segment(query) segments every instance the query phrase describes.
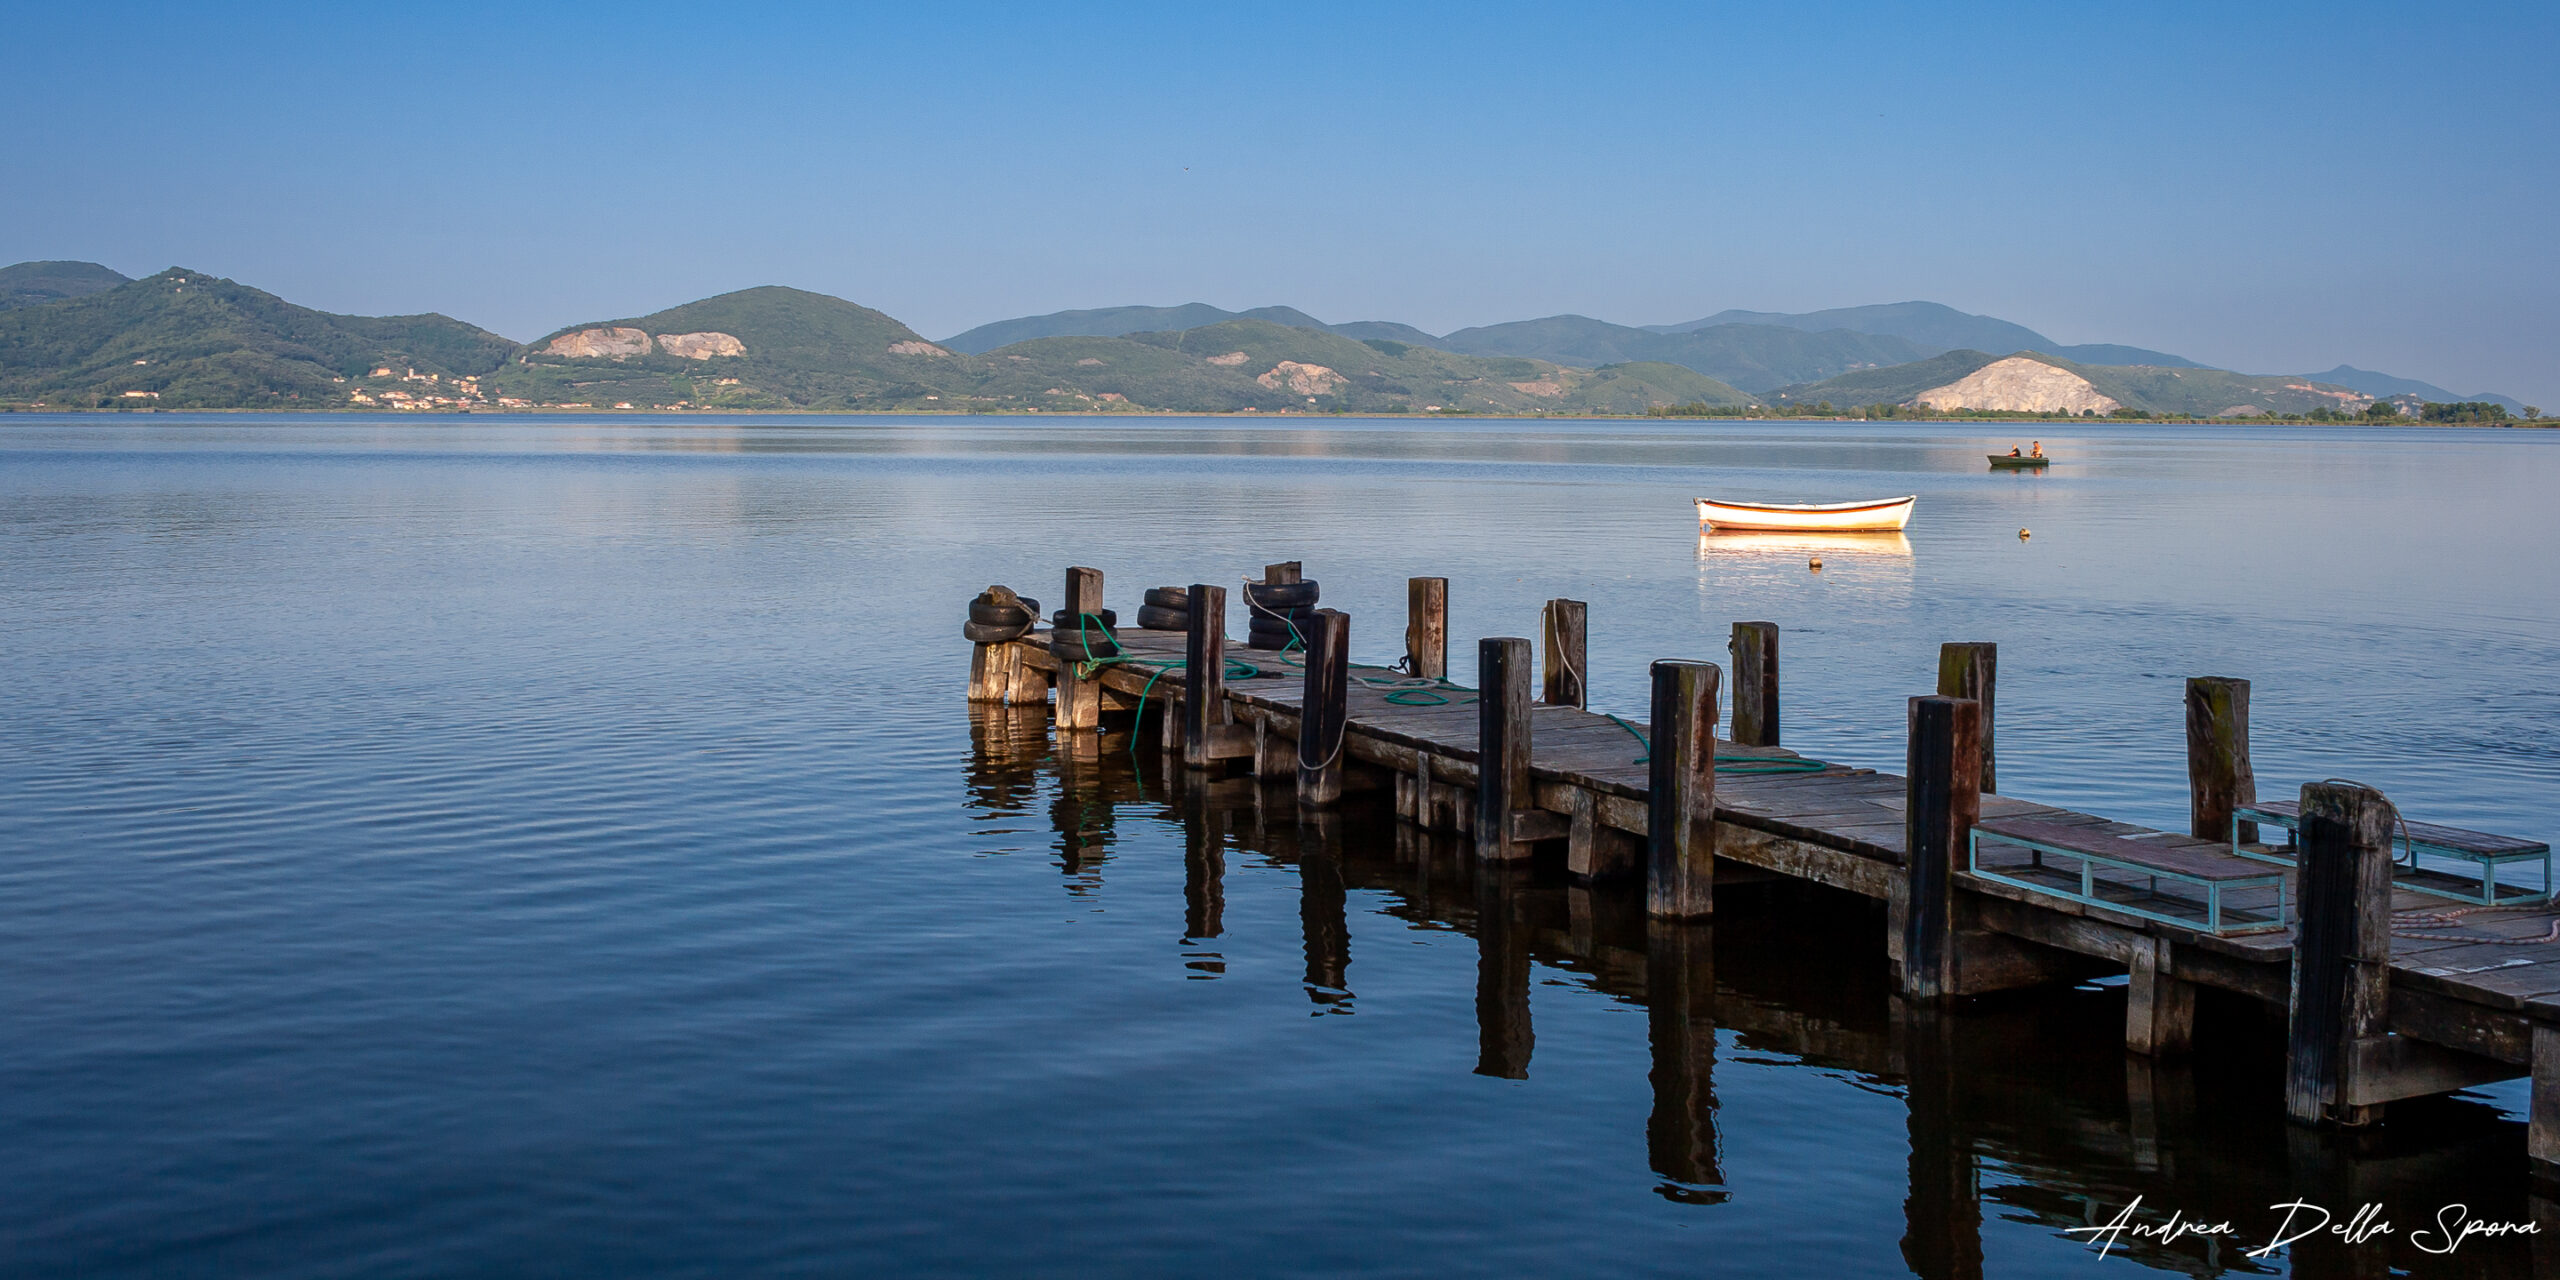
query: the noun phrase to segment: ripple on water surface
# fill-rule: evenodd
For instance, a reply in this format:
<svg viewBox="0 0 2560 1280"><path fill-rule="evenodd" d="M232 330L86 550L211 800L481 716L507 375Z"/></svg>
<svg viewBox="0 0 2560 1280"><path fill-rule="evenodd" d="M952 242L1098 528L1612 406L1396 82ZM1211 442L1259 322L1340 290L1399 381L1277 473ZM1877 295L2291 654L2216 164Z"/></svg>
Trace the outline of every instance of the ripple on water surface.
<svg viewBox="0 0 2560 1280"><path fill-rule="evenodd" d="M1549 596L1591 601L1593 704L1640 711L1648 659L1716 655L1733 620L1785 628L1788 744L1862 765L1899 763L1901 698L1928 686L1940 640L2000 642L2000 777L2009 792L2170 826L2184 821L2179 680L2207 672L2255 679L2258 771L2271 789L2338 773L2381 784L2415 814L2546 839L2560 823L2560 606L2546 574L2560 537L2538 500L2560 477L2552 443L2510 432L2091 429L2047 440L2050 474L1984 475L2007 427L900 422L428 425L224 420L30 423L0 430L0 969L0 1254L31 1273L590 1274L1105 1269L1200 1272L1693 1271L1704 1256L1760 1274L1905 1274L1972 1247L2018 1271L2088 1264L2061 1229L2129 1199L2255 1221L2288 1190L2375 1178L2412 1205L2456 1197L2522 1214L2513 1090L2419 1106L2425 1151L2389 1167L2287 1148L2260 1051L2137 1081L2114 1046L2122 995L2090 990L1991 1006L1920 1038L1890 1016L1872 910L1778 888L1737 889L1703 938L1667 939L1615 896L1480 875L1360 806L1321 828L1244 793L1185 791L1117 736L1085 762L963 708L959 603L991 581L1047 596L1067 561L1101 565L1124 612L1144 585L1226 580L1303 558L1368 662L1399 651L1405 576L1447 574L1461 681L1475 635L1525 634ZM1687 501L1698 494L1821 500L1918 492L1921 513L1901 544L1822 550L1696 536ZM2238 1263L2179 1246L2141 1260L2206 1274ZM2239 1047L2269 1034L2241 1010L2216 1025ZM2473 1245L2493 1273L2527 1259Z"/></svg>

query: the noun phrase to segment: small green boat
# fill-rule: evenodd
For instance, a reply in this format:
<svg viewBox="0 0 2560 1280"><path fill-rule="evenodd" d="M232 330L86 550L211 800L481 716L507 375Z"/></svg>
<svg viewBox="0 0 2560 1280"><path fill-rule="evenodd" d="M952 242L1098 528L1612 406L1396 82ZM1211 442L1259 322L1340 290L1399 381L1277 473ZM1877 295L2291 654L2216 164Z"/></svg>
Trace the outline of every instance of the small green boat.
<svg viewBox="0 0 2560 1280"><path fill-rule="evenodd" d="M2050 456L2014 455L1987 455L1993 469L2040 469L2046 467L2051 461Z"/></svg>

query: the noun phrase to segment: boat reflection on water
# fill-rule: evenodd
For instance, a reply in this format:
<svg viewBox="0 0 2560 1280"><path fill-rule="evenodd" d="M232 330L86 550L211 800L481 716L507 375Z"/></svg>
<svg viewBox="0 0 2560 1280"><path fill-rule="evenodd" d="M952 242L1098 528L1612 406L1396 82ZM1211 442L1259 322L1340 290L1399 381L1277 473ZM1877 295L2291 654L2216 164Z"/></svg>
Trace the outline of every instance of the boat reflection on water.
<svg viewBox="0 0 2560 1280"><path fill-rule="evenodd" d="M1524 1080L1537 1071L1530 991L1566 987L1647 1010L1647 1059L1622 1065L1648 1078L1652 1100L1640 1148L1665 1201L1719 1206L1756 1173L1730 1164L1715 1082L1721 1055L1764 1069L1800 1067L1799 1106L1839 1121L1865 1102L1823 1103L1830 1089L1901 1097L1907 1109L1901 1132L1867 1136L1909 1150L1900 1248L1916 1276L1980 1277L1986 1232L2029 1230L2078 1244L2140 1197L2144 1219L2234 1223L2230 1239L2117 1237L2108 1256L2196 1276L2267 1273L2279 1260L2245 1258L2277 1223L2269 1208L2297 1200L2338 1208L2338 1222L2369 1200L2408 1220L2398 1234L2355 1244L2317 1233L2290 1247L2295 1274L2429 1273L2442 1259L2418 1252L2412 1230L2444 1205L2466 1205L2473 1220L2542 1223L2539 1237L2476 1238L2462 1246L2463 1275L2560 1274L2560 1206L2522 1179L2523 1126L2483 1103L2455 1096L2394 1104L2391 1124L2357 1136L2297 1128L2281 1118L2282 1014L2205 992L2197 1042L2228 1051L2157 1061L2124 1052L2121 987L2014 993L1937 1009L1901 1001L1889 981L1883 904L1731 867L1719 879L1715 922L1649 921L1640 887L1576 885L1543 859L1526 868L1479 864L1463 839L1402 823L1374 793L1352 795L1340 813L1302 813L1291 790L1243 778L1211 780L1161 763L1155 729L1108 719L1102 733L1046 731L1045 707L971 709L974 752L965 788L982 831L1018 836L1012 849L1053 848L1071 894L1089 891L1119 841L1180 823L1184 935L1166 958L1193 979L1218 977L1230 849L1242 875L1295 877L1307 999L1317 1013L1352 1013L1362 964L1391 967L1409 944L1392 940L1355 958L1354 938L1390 938L1384 921L1474 942L1475 1074ZM1574 1071L1610 1069L1587 1045L1574 1046ZM1806 1169L1761 1170L1769 1180L1801 1185ZM1044 807L1055 831L1025 829ZM1637 1134L1618 1135L1633 1159Z"/></svg>
<svg viewBox="0 0 2560 1280"><path fill-rule="evenodd" d="M1699 555L1702 560L1712 557L1785 559L1800 562L1812 557L1847 560L1862 557L1878 559L1910 558L1913 551L1907 536L1899 531L1872 533L1783 533L1709 530L1699 533Z"/></svg>
<svg viewBox="0 0 2560 1280"><path fill-rule="evenodd" d="M1887 598L1910 592L1915 581L1913 548L1907 536L1899 531L1872 533L1821 532L1795 533L1705 531L1698 536L1699 590L1729 593L1735 590L1797 590L1852 587Z"/></svg>

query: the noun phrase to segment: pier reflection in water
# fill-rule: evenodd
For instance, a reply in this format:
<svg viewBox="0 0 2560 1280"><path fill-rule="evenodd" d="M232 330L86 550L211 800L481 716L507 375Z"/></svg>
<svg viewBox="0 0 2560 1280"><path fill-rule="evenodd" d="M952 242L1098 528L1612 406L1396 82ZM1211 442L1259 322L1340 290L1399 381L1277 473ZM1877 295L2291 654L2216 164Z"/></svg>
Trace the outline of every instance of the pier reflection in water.
<svg viewBox="0 0 2560 1280"><path fill-rule="evenodd" d="M1720 1112L1718 1062L1799 1070L1838 1089L1899 1096L1907 1111L1904 1131L1856 1135L1861 1147L1908 1144L1901 1253L1913 1275L1935 1278L1984 1275L1987 1238L2012 1229L2081 1242L2138 1198L2137 1221L2231 1222L2233 1235L2172 1241L2117 1235L2109 1256L2190 1275L2560 1274L2560 1208L2524 1178L2520 1126L2460 1096L2395 1104L2395 1123L2361 1136L2316 1132L2284 1124L2275 1064L2283 1026L2250 1006L2206 1002L2204 1041L2234 1050L2156 1062L2121 1050L2122 992L2099 987L1978 1000L1937 1012L1895 998L1884 966L1882 906L1776 878L1720 878L1715 923L1648 921L1639 891L1574 885L1556 868L1479 865L1464 844L1397 823L1380 796L1354 794L1339 813L1302 813L1289 789L1162 769L1151 732L1054 733L1044 707L972 706L967 796L990 831L1045 810L1069 894L1097 886L1123 821L1179 822L1184 866L1178 963L1190 978L1220 977L1231 850L1256 874L1295 874L1307 1000L1317 1016L1355 1013L1356 973L1382 974L1398 957L1384 945L1354 955L1355 940L1417 928L1462 934L1475 942L1475 1074L1524 1081L1537 1069L1532 987L1643 1007L1650 1061L1623 1064L1648 1078L1653 1099L1640 1144L1659 1199L1700 1212L1755 1212L1754 1183L1819 1186L1822 1171L1750 1169L1731 1156L1729 1130L1783 1119ZM2250 1259L2294 1200L2325 1207L2343 1224L2368 1201L2389 1206L2394 1232L2350 1245L2333 1233L2310 1234L2277 1257ZM2471 1239L2450 1259L2417 1247L2446 1204L2480 1220L2539 1222L2542 1237Z"/></svg>

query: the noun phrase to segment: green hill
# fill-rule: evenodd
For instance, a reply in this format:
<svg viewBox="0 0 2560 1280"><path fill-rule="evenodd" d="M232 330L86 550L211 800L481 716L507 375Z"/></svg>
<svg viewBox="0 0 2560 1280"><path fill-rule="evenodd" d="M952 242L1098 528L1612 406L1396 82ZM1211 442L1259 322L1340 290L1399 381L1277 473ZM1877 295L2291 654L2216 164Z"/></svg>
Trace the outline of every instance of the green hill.
<svg viewBox="0 0 2560 1280"><path fill-rule="evenodd" d="M1751 392L1823 378L1861 368L1900 364L1936 354L1936 349L1895 336L1867 334L1845 329L1814 331L1774 325L1720 325L1667 334L1569 314L1458 331L1441 340L1450 349L1470 354L1522 356L1572 365L1648 362L1680 365Z"/></svg>
<svg viewBox="0 0 2560 1280"><path fill-rule="evenodd" d="M1112 337L1059 337L1019 343L988 353L989 378L972 393L1000 400L1038 400L1069 408L1116 404L1167 409L1353 412L1444 411L1489 412L1642 412L1651 406L1699 399L1730 405L1748 399L1732 388L1687 370L1655 365L1588 371L1530 359L1469 356L1389 339L1353 340L1340 335L1257 320L1237 320L1179 331Z"/></svg>
<svg viewBox="0 0 2560 1280"><path fill-rule="evenodd" d="M2041 351L2086 364L2137 365L2196 368L2196 362L2164 353L2114 344L2061 345L2024 326L1993 317L1966 313L1935 302L1909 302L1851 307L1796 314L1730 310L1695 321L1645 328L1662 333L1683 333L1727 324L1783 326L1811 331L1845 330L1901 338L1938 350Z"/></svg>
<svg viewBox="0 0 2560 1280"><path fill-rule="evenodd" d="M1208 304L1195 303L1169 307L1133 306L1066 311L989 323L958 334L940 344L958 352L979 353L1044 337L1115 337L1152 332L1174 332L1239 320L1260 320L1284 326L1328 332L1357 339L1379 338L1425 345L1438 345L1439 339L1409 325L1380 321L1328 324L1290 306L1269 306L1234 313Z"/></svg>
<svg viewBox="0 0 2560 1280"><path fill-rule="evenodd" d="M99 264L75 261L33 261L0 267L0 310L36 305L98 293L129 282L129 277Z"/></svg>
<svg viewBox="0 0 2560 1280"><path fill-rule="evenodd" d="M1861 370L1822 380L1781 387L1768 392L1769 403L1780 405L1809 405L1825 401L1840 407L1904 404L1925 391L1959 380L1999 358L1977 350L1959 349L1918 361L1879 368Z"/></svg>
<svg viewBox="0 0 2560 1280"><path fill-rule="evenodd" d="M930 397L970 381L980 361L927 342L906 326L878 311L825 295L774 285L728 293L643 316L564 327L528 345L490 382L500 396L540 404L846 409L926 406Z"/></svg>
<svg viewBox="0 0 2560 1280"><path fill-rule="evenodd" d="M0 311L0 401L60 408L147 404L159 408L342 407L372 369L391 368L396 378L412 371L436 385L489 373L515 348L507 339L441 315L366 317L336 315L297 306L259 290L192 270L176 268L82 297Z"/></svg>

